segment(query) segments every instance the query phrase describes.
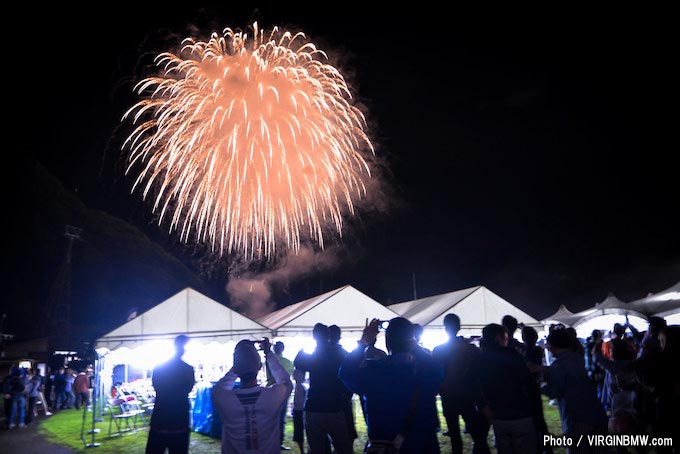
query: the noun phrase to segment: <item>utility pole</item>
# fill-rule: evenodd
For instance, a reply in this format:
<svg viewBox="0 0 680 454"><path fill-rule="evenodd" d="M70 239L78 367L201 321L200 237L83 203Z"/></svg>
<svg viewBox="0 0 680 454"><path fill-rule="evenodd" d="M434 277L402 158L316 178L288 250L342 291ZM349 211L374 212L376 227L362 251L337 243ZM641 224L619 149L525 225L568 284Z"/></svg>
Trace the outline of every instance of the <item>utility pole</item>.
<svg viewBox="0 0 680 454"><path fill-rule="evenodd" d="M416 300L418 299L417 295L416 280L416 275L415 271L412 275L413 289L413 296L414 300Z"/></svg>
<svg viewBox="0 0 680 454"><path fill-rule="evenodd" d="M61 349L71 349L70 340L71 322L70 318L71 304L72 251L74 241L81 239L82 229L74 226L66 225L64 235L67 239L67 248L64 260L57 274L48 298L46 316L48 317L45 323L45 330L48 337L48 343L50 350Z"/></svg>

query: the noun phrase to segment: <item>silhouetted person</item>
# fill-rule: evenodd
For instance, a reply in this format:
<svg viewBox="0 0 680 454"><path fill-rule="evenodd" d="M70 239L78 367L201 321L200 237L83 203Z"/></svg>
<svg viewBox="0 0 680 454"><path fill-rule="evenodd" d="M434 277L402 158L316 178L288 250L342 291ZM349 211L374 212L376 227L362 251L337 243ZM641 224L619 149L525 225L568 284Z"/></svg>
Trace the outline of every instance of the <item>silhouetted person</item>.
<svg viewBox="0 0 680 454"><path fill-rule="evenodd" d="M603 385L605 372L593 359L593 347L597 344L601 354L602 348L602 332L596 329L592 331L591 336L587 339L585 349L585 366L587 373L591 380L596 386L598 399L601 399Z"/></svg>
<svg viewBox="0 0 680 454"><path fill-rule="evenodd" d="M611 433L620 434L642 434L642 421L638 413L636 404L638 393L637 379L634 361L635 357L633 351L623 339L614 339L612 343L612 359L604 358L601 352L601 339L593 348L593 359L606 370L611 381L609 387L612 391L611 410L608 429ZM626 453L627 449L623 445L616 448L617 453ZM641 446L635 450L640 453L645 451Z"/></svg>
<svg viewBox="0 0 680 454"><path fill-rule="evenodd" d="M661 346L659 336L662 330L666 328L667 325L666 320L660 317L653 316L649 318L648 330L641 342L638 358L643 358L647 356L658 354L661 350Z"/></svg>
<svg viewBox="0 0 680 454"><path fill-rule="evenodd" d="M276 381L269 387L258 386L257 375L262 366L262 360L252 340L242 340L236 345L233 358L233 367L214 387L212 393L212 401L222 420L222 454L242 453L275 454L281 450L280 413L281 405L287 401L293 387L289 374L280 363L277 356L270 349L269 339L263 338L259 345L264 354L267 365ZM236 378L240 378L240 387L235 389Z"/></svg>
<svg viewBox="0 0 680 454"><path fill-rule="evenodd" d="M304 454L304 407L307 394L307 390L304 383L306 373L295 368L292 375L294 380L293 414L293 441L297 443L300 453L300 454Z"/></svg>
<svg viewBox="0 0 680 454"><path fill-rule="evenodd" d="M348 389L344 397L343 406L343 412L346 418L349 434L351 439L354 440L358 438L358 434L356 430L353 407L353 397L354 393ZM341 350L343 357L347 355L347 351L339 344L341 338L342 332L340 327L336 325L331 325L329 328L329 342L331 346ZM330 452L328 449L326 452Z"/></svg>
<svg viewBox="0 0 680 454"><path fill-rule="evenodd" d="M36 403L42 390L43 382L43 378L37 368L31 369L31 371L26 383L26 393L28 404L25 419L25 424L29 424L32 422L34 415ZM42 404L46 407L46 402Z"/></svg>
<svg viewBox="0 0 680 454"><path fill-rule="evenodd" d="M482 329L481 353L468 374L472 384L476 385L475 399L478 406L493 426L496 442L496 447L499 454L516 453L538 453L538 437L536 428L535 401L538 390L523 357L514 349L508 346L508 332L505 327L497 324L489 324Z"/></svg>
<svg viewBox="0 0 680 454"><path fill-rule="evenodd" d="M289 375L290 376L294 369L293 363L282 355L285 348L285 344L278 340L273 347L273 352L280 364ZM282 404L280 415L281 450L289 450L291 449L283 444L285 433L285 420L288 408L288 400L286 399ZM268 364L266 365L267 376L267 386L271 386L277 382Z"/></svg>
<svg viewBox="0 0 680 454"><path fill-rule="evenodd" d="M24 428L25 424L26 398L26 388L27 380L25 370L16 366L11 369L9 377L3 385L4 398L11 400L10 412L7 419L8 430L15 427Z"/></svg>
<svg viewBox="0 0 680 454"><path fill-rule="evenodd" d="M466 386L465 376L479 354L479 350L462 337L457 336L460 326L460 318L454 314L447 314L444 319L444 327L449 338L447 342L434 348L432 354L434 359L442 365L445 375L440 391L443 412L447 423L448 434L451 438L452 454L461 453L463 445L460 431L459 418L462 415L467 431L473 439L472 453L489 453L487 438L489 425L477 411L470 391Z"/></svg>
<svg viewBox="0 0 680 454"><path fill-rule="evenodd" d="M340 376L344 383L354 392L363 396L366 404L368 437L372 442L378 440L393 441L397 444L401 443L400 454L416 453L421 454L438 453L436 397L443 379L443 371L441 366L431 355L416 347L414 336L413 325L404 318L399 317L391 320L386 330L386 343L389 355L383 359L366 361L364 355L366 347L374 342L379 330L380 320L374 319L364 329L360 343L347 357L340 368Z"/></svg>
<svg viewBox="0 0 680 454"><path fill-rule="evenodd" d="M317 345L312 355L300 350L294 362L295 368L309 373L309 386L305 408L305 415L306 433L310 449L310 454L324 454L327 437L330 436L334 447L338 454L353 454L352 440L348 431L343 405L347 390L338 377L338 370L344 358L342 351L329 344L329 327L318 322L313 329L313 337Z"/></svg>
<svg viewBox="0 0 680 454"><path fill-rule="evenodd" d="M67 384L67 379L65 369L61 367L54 376L53 385L54 385L55 401L55 410L67 409L68 399L66 390Z"/></svg>
<svg viewBox="0 0 680 454"><path fill-rule="evenodd" d="M190 405L188 397L195 383L194 368L181 360L190 337L179 335L174 339L175 355L170 360L155 367L153 371L152 382L156 394L153 413L151 418L149 435L146 447L146 454L163 454L167 448L170 454L184 454L188 452L190 437Z"/></svg>
<svg viewBox="0 0 680 454"><path fill-rule="evenodd" d="M583 357L573 350L573 339L566 329L556 329L550 333L547 339L548 346L555 358L551 365L543 369L546 385L541 389L548 397L558 399L561 420L563 433L574 440L572 447L566 450L571 453L582 452L606 452L610 448L591 446L587 443L581 443L577 449L576 444L581 436L607 433L607 415L598 400L594 386L587 376L583 363Z"/></svg>
<svg viewBox="0 0 680 454"><path fill-rule="evenodd" d="M564 329L570 336L571 349L578 354L578 356L583 360L583 364L585 368L585 347L578 338L576 330L572 327L568 327Z"/></svg>
<svg viewBox="0 0 680 454"><path fill-rule="evenodd" d="M524 358L531 371L534 368L539 368L544 365L544 349L537 345L538 338L538 334L535 328L528 326L524 326L521 332L524 345ZM549 444L544 445L542 440L544 435L548 435L549 431L545 419L543 409L543 403L540 394L540 384L542 380L542 375L540 371L532 372L532 376L537 390L531 395L534 396L533 404L534 408L535 422L538 433L539 446L544 453L553 453Z"/></svg>
<svg viewBox="0 0 680 454"><path fill-rule="evenodd" d="M625 336L626 326L619 323L615 323L611 332L609 341L603 342L602 349L603 356L608 359L612 359L612 342L617 339L624 340ZM611 410L611 405L612 391L609 386L611 382L610 373L605 371L604 381L600 398L602 404L605 410Z"/></svg>
<svg viewBox="0 0 680 454"><path fill-rule="evenodd" d="M86 408L89 404L89 378L84 370L80 370L74 381L73 388L75 396L75 401L74 403L76 410L79 410L82 403Z"/></svg>
<svg viewBox="0 0 680 454"><path fill-rule="evenodd" d="M671 325L661 329L658 336L661 348L658 354L646 356L636 363L638 379L648 388L655 403L654 413L648 422L651 423L652 435L656 437L674 437L673 447L656 447L657 453L662 454L674 452L678 453L677 441L680 435L678 428L678 410L680 406L680 375L677 371L680 360L680 325Z"/></svg>
<svg viewBox="0 0 680 454"><path fill-rule="evenodd" d="M502 319L502 325L506 328L508 336L508 346L512 348L516 351L521 355L523 355L524 345L514 337L514 335L518 327L518 322L516 318L510 315L505 315Z"/></svg>

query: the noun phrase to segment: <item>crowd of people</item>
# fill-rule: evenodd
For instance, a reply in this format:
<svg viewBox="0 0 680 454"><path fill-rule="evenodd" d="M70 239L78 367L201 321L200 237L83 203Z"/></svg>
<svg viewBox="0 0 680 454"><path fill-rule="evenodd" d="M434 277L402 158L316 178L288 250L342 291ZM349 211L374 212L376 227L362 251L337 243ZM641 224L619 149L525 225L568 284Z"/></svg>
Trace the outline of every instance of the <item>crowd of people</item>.
<svg viewBox="0 0 680 454"><path fill-rule="evenodd" d="M358 437L352 400L358 396L369 439L362 448L367 453L440 453L439 433L449 437L453 454L463 453L463 433L469 435L472 454L490 454L489 435L493 431L493 446L499 454L514 453L551 454L552 448L545 437L566 435L572 439L605 434L647 435L673 441L672 445L655 448L658 453L677 452L678 412L680 405L680 382L677 370L680 325L667 326L662 318L650 317L647 332L638 332L630 323L616 324L608 334L595 330L583 344L573 328L553 324L541 346L536 329L519 325L511 315L484 327L478 343L457 335L462 324L458 316L450 313L443 318L448 340L431 351L419 344L422 328L399 316L387 322L375 319L366 325L355 349L347 352L340 344L341 328L317 323L312 331L316 347L312 354L301 350L292 362L283 356L284 342L241 340L235 347L232 369L213 387L212 402L222 422L222 453L273 453L291 449L284 445L285 422L292 393L293 439L301 453L318 454L352 454ZM175 338L176 355L154 369L152 381L156 396L146 450L147 454L188 452L190 436L189 395L195 383L194 368L182 360L188 336ZM26 427L36 414L36 403L41 401L45 412L89 406L92 377L85 371L75 372L61 368L44 378L37 369L14 368L2 383L8 429ZM551 434L545 419L542 394L558 407L563 433ZM567 452L611 452L610 447L585 445L567 447ZM436 406L439 395L447 430L442 429ZM380 332L384 332L386 352L375 347ZM260 380L263 353L266 382ZM514 335L520 328L522 342ZM624 445L614 451L626 452ZM466 424L461 432L460 419Z"/></svg>
<svg viewBox="0 0 680 454"><path fill-rule="evenodd" d="M11 369L9 374L0 385L2 390L7 429L23 428L30 424L38 413L38 407L48 416L58 411L74 408L79 411L83 405L86 409L90 403L92 388L92 371L84 370L75 371L61 367L53 373L48 370L47 376L42 376L38 368L23 368L16 366Z"/></svg>
<svg viewBox="0 0 680 454"><path fill-rule="evenodd" d="M317 348L311 353L300 351L292 363L282 356L282 342L273 352L268 340L239 342L234 355L234 366L214 388L212 400L223 422L222 453L273 452L290 449L283 445L283 422L290 394L294 391L293 404L294 439L303 454L306 440L310 454L353 454L357 435L351 401L358 394L369 435L363 452L440 453L438 433L442 431L437 410L437 396L440 396L452 453L463 453L463 442L459 420L462 416L473 454L490 453L489 434L493 430L493 446L498 453L552 453L552 446L545 442L546 436L568 436L618 434L650 434L656 437L674 438L678 427L676 413L680 405L677 373L670 372L678 360L679 326L666 326L663 319L651 318L647 332L639 333L629 324L614 326L606 342L598 330L584 344L577 338L575 329L553 324L542 346L538 345L539 336L535 328L519 325L511 315L483 328L479 346L458 335L461 323L457 315L448 314L444 321L449 340L430 351L419 344L419 327L403 318L392 318L384 332L387 353L374 347L384 321L374 320L367 324L355 349L348 352L339 345L340 328L319 323L312 329ZM550 434L544 415L542 394L559 408L563 434ZM567 447L567 452L623 452L627 448L584 445ZM256 377L262 366L257 347L264 353L269 380L260 386ZM657 447L655 452L674 452L675 446ZM514 337L519 328L523 343Z"/></svg>

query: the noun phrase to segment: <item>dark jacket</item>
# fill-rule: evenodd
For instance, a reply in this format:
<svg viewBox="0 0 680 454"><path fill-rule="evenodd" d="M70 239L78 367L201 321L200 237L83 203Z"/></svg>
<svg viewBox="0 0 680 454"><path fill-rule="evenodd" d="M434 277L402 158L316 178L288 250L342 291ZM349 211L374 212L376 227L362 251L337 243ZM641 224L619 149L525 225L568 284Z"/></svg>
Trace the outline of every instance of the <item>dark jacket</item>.
<svg viewBox="0 0 680 454"><path fill-rule="evenodd" d="M368 435L371 439L392 440L403 431L406 419L412 405L414 394L417 386L419 390L415 414L412 418L411 428L406 435L400 453L419 453L438 452L436 397L445 374L439 363L421 349L415 349L413 353L406 353L389 355L382 359L364 361L364 346L360 346L347 356L340 369L339 376L351 391L364 396L366 407Z"/></svg>
<svg viewBox="0 0 680 454"><path fill-rule="evenodd" d="M300 350L294 362L295 368L304 371L309 371L309 388L305 407L305 411L324 413L329 413L342 411L345 398L348 394L348 390L338 377L338 370L347 353L344 349L327 344L319 344L312 355Z"/></svg>
<svg viewBox="0 0 680 454"><path fill-rule="evenodd" d="M492 347L487 349L483 349L470 370L467 378L469 385L474 391L475 400L479 408L488 405L493 413L493 419L506 420L512 420L535 416L534 409L530 403L535 400L538 390L523 357L511 347Z"/></svg>
<svg viewBox="0 0 680 454"><path fill-rule="evenodd" d="M188 395L195 383L194 368L175 356L168 361L157 366L153 372L152 381L156 394L153 413L150 421L151 430L166 431L188 431L190 426L190 406Z"/></svg>

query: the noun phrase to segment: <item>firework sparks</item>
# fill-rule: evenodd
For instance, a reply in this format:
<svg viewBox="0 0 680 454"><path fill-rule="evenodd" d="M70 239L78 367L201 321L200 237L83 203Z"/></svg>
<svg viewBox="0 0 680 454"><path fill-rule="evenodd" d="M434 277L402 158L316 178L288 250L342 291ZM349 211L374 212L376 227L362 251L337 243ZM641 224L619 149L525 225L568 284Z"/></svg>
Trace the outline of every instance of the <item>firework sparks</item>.
<svg viewBox="0 0 680 454"><path fill-rule="evenodd" d="M267 37L254 23L252 39L246 33L225 29L221 36L214 32L207 42L185 39L179 54L164 53L155 58L162 75L142 80L134 89L145 98L128 110L122 119L131 118L136 127L122 147L131 150L128 172L139 169L133 188L141 188L144 197L154 194L153 210L160 213L160 222L170 216L170 230L178 229L185 242L192 234L222 251L239 251L248 256L272 256L278 244L298 250L302 238L309 237L323 247L323 232L328 225L342 234L343 213L354 213L354 203L366 193L364 182L371 172L364 156L373 150L363 114L353 105L348 85L338 70L327 62L327 56L301 33L295 34L275 28Z"/></svg>

